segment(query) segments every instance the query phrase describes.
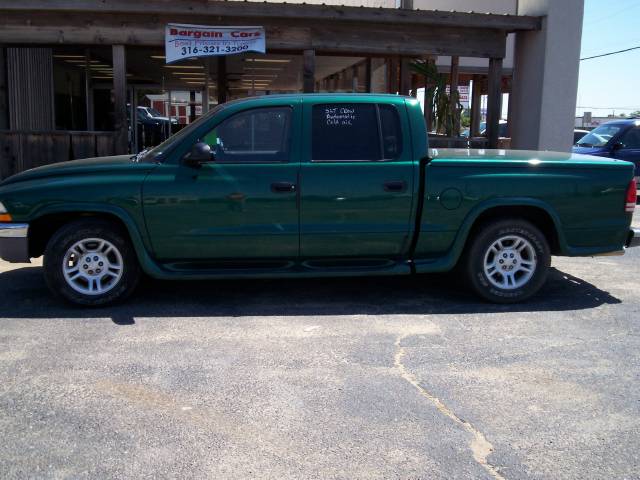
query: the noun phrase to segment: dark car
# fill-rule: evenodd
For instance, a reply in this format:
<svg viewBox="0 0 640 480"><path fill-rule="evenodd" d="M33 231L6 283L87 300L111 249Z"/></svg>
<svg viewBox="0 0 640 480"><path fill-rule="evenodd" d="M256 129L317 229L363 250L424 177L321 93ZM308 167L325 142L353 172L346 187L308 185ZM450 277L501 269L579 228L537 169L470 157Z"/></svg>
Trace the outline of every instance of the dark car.
<svg viewBox="0 0 640 480"><path fill-rule="evenodd" d="M619 120L608 122L598 127L590 132L578 141L573 148L573 153L585 154L618 159L628 161L635 164L635 172L636 180L640 180L640 119L630 119L626 120Z"/></svg>
<svg viewBox="0 0 640 480"><path fill-rule="evenodd" d="M151 147L156 145L163 141L176 130L177 123L177 119L164 116L156 110L150 107L142 106L138 106L136 110L137 115L138 133L138 140L141 148Z"/></svg>

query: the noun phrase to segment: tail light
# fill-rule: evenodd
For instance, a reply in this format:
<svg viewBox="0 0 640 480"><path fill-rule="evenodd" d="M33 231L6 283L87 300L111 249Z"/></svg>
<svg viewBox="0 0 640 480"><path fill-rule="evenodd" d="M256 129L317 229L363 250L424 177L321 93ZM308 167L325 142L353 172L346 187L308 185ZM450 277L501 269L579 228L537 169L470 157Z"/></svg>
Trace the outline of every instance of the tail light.
<svg viewBox="0 0 640 480"><path fill-rule="evenodd" d="M635 178L629 184L626 195L625 212L629 213L633 213L635 209L637 198L637 188Z"/></svg>

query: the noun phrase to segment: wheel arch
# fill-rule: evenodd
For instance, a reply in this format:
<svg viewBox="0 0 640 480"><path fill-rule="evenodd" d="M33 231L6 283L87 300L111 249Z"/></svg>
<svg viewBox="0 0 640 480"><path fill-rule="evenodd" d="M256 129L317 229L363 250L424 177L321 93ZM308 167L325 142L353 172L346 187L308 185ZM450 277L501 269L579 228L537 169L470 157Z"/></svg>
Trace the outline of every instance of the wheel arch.
<svg viewBox="0 0 640 480"><path fill-rule="evenodd" d="M119 226L127 235L133 246L141 266L148 274L157 268L149 255L145 242L136 223L126 211L117 207L107 208L103 206L81 205L73 207L54 208L40 212L29 223L29 257L37 257L43 254L49 240L61 227L73 221L85 219L102 219L107 220Z"/></svg>
<svg viewBox="0 0 640 480"><path fill-rule="evenodd" d="M463 253L468 247L471 240L479 229L488 222L502 218L519 218L530 222L542 231L548 242L552 255L563 255L566 251L566 243L561 226L560 220L552 207L538 199L520 198L500 198L485 202L475 208L466 218L461 229L458 245L455 249L455 262L459 261Z"/></svg>

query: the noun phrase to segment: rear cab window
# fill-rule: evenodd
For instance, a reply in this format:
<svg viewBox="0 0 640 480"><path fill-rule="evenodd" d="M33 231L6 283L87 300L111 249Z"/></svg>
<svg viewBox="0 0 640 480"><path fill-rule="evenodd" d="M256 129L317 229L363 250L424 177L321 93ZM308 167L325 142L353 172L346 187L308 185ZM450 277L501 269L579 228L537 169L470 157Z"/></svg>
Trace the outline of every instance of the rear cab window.
<svg viewBox="0 0 640 480"><path fill-rule="evenodd" d="M320 162L381 161L389 161L399 159L403 150L403 136L400 116L396 105L372 103L323 103L311 105L311 161Z"/></svg>

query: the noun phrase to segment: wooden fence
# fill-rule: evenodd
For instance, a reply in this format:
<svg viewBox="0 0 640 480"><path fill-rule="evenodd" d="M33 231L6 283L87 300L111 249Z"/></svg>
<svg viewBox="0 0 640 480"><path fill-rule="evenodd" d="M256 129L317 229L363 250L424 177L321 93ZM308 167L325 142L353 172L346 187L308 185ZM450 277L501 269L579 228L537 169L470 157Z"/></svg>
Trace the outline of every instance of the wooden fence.
<svg viewBox="0 0 640 480"><path fill-rule="evenodd" d="M0 179L31 168L58 162L91 157L114 155L115 149L115 132L56 131L0 131Z"/></svg>

